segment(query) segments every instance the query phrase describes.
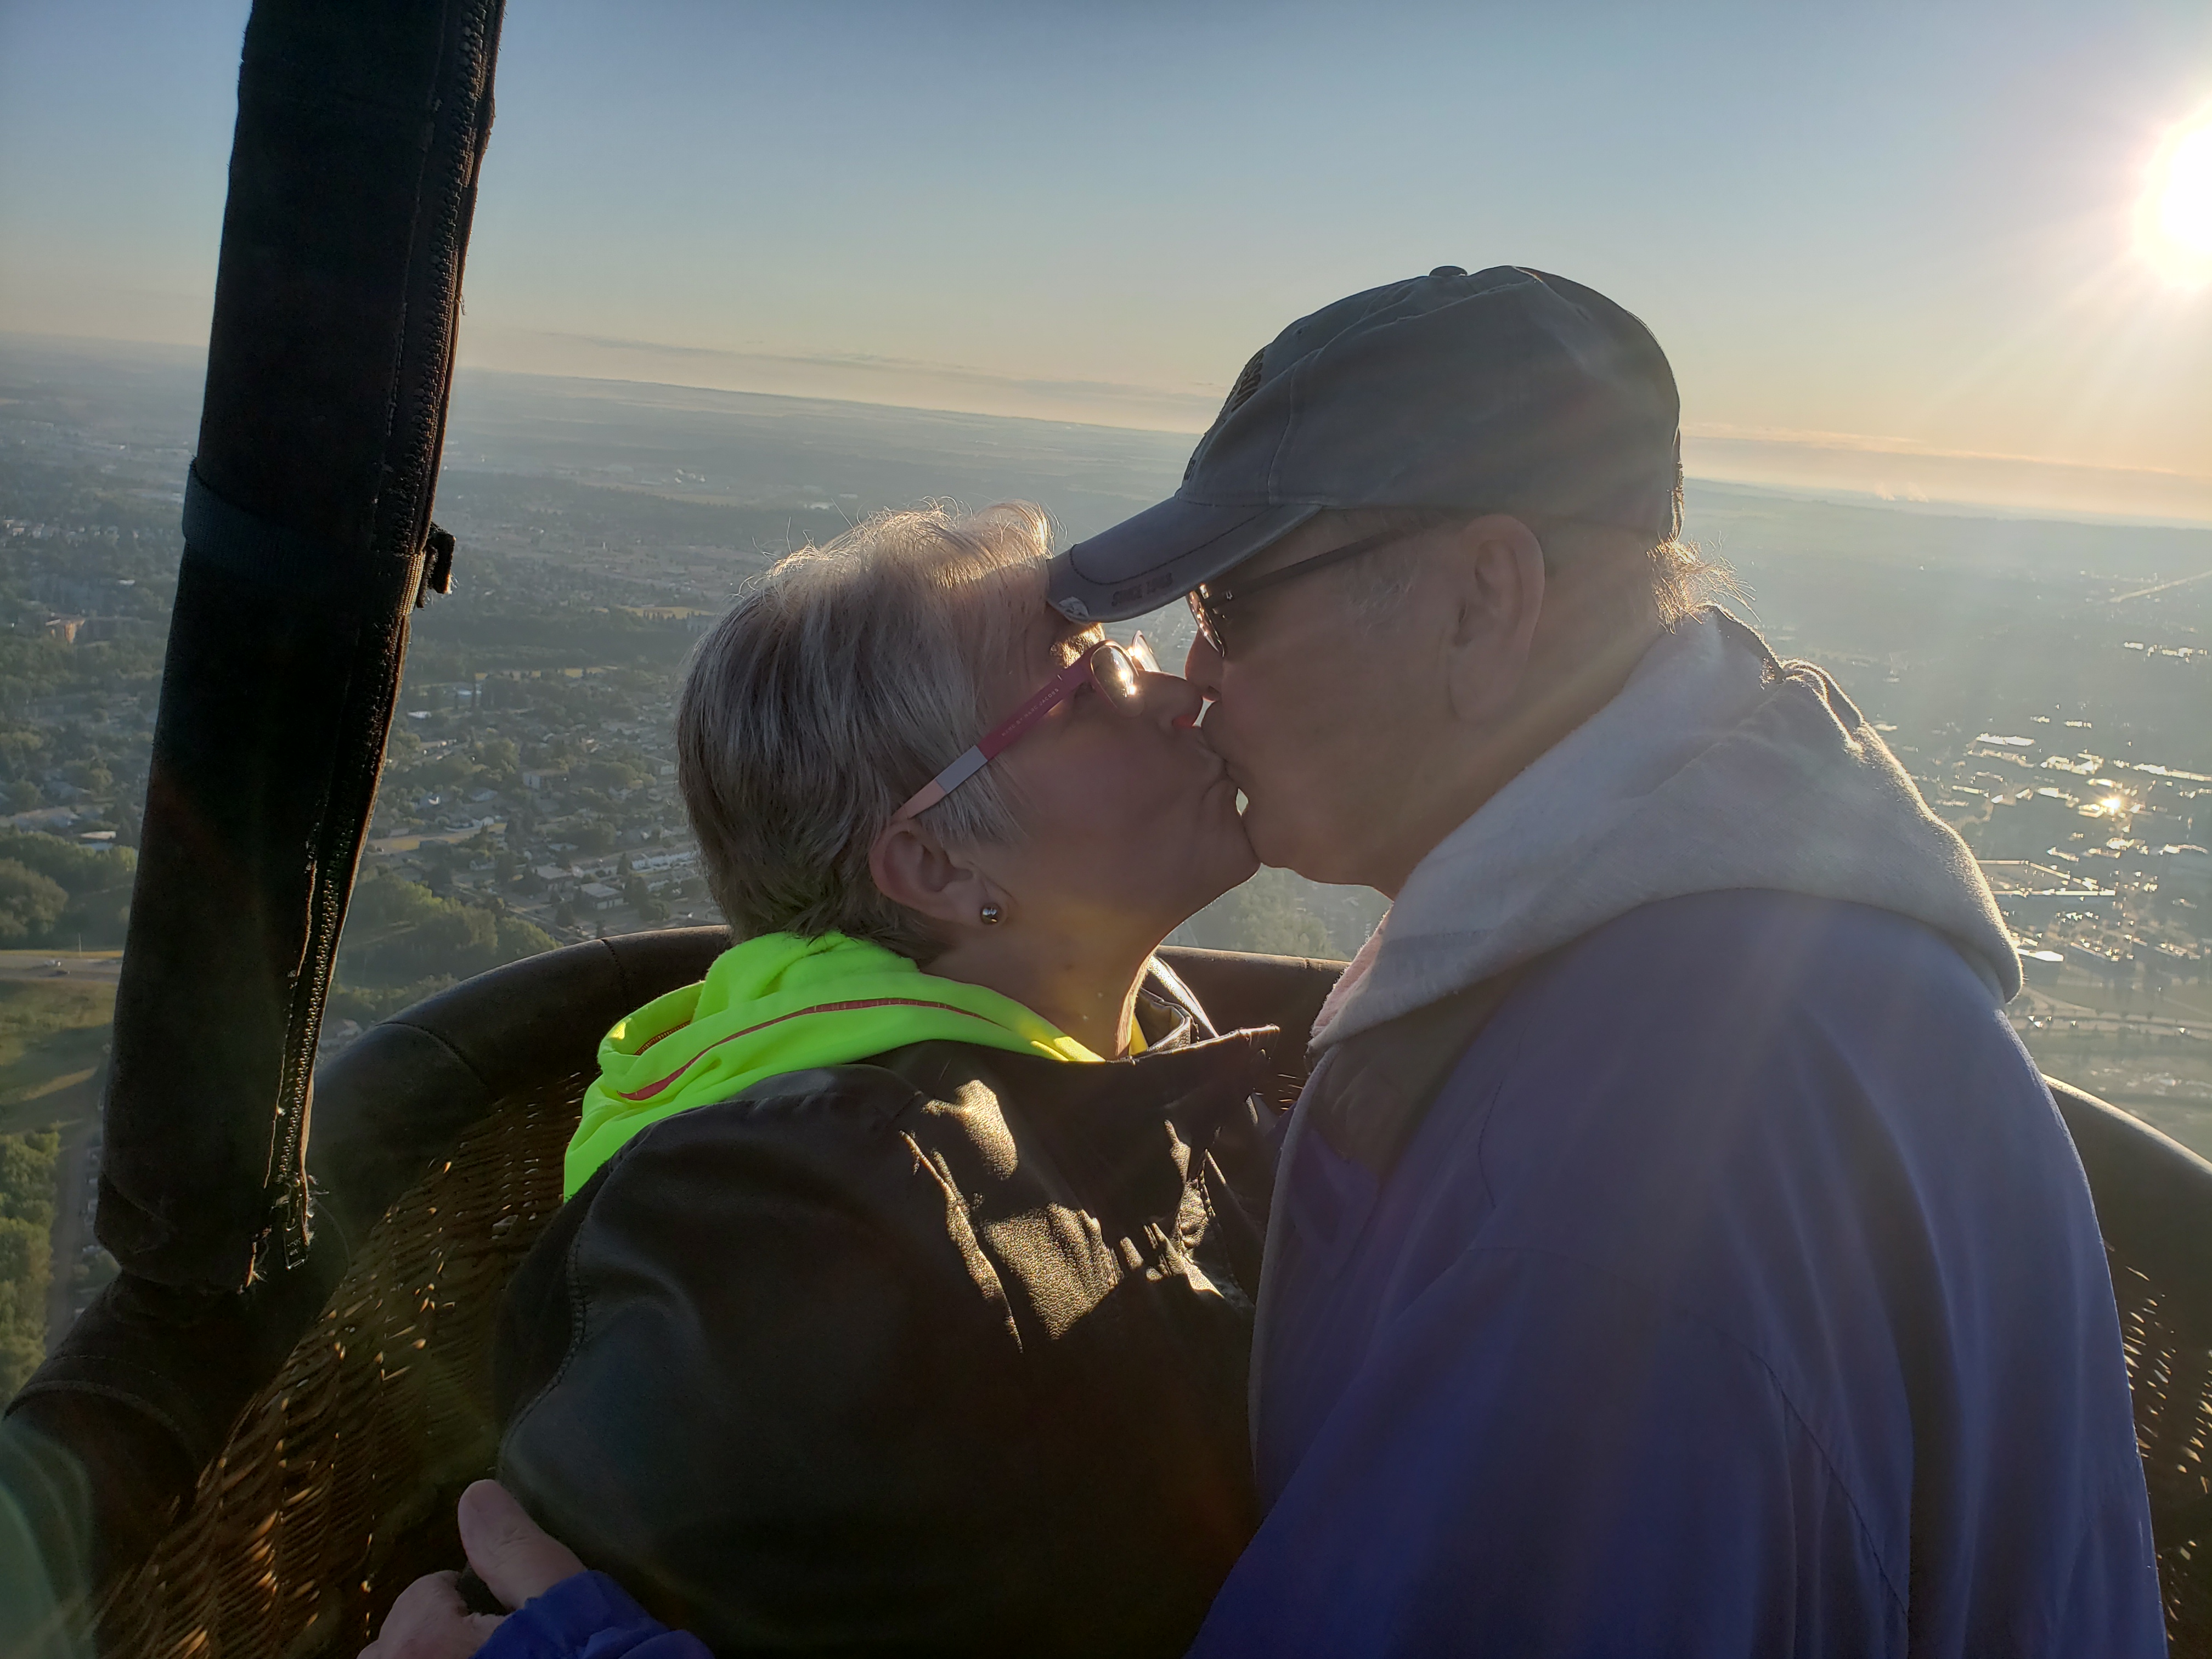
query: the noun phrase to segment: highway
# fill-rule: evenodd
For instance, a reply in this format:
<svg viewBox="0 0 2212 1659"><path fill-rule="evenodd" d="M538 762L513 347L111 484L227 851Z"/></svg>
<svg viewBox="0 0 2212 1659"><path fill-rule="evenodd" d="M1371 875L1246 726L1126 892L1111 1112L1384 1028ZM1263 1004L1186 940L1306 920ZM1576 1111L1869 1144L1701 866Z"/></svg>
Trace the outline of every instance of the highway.
<svg viewBox="0 0 2212 1659"><path fill-rule="evenodd" d="M80 953L47 950L25 951L0 951L0 981L46 981L114 985L118 978L121 957L119 951Z"/></svg>

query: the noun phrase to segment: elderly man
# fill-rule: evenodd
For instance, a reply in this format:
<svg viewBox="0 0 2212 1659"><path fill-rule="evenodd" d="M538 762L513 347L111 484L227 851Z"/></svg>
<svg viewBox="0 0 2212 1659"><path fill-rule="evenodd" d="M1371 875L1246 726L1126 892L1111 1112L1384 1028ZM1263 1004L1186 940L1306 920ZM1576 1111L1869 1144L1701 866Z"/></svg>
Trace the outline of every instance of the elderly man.
<svg viewBox="0 0 2212 1659"><path fill-rule="evenodd" d="M1070 616L1112 621L1188 591L1200 630L1186 672L1212 700L1204 726L1249 799L1248 828L1262 860L1395 901L1324 1008L1279 1163L1253 1370L1255 1457L1267 1519L1214 1604L1194 1655L2153 1655L2165 1651L2156 1572L2114 1303L2083 1173L2037 1073L2000 1012L2020 983L2012 944L1976 866L1836 685L1692 596L1697 562L1680 544L1678 396L1665 356L1641 322L1593 290L1538 271L1437 272L1346 299L1291 326L1248 364L1173 499L1061 556L1053 599Z"/></svg>

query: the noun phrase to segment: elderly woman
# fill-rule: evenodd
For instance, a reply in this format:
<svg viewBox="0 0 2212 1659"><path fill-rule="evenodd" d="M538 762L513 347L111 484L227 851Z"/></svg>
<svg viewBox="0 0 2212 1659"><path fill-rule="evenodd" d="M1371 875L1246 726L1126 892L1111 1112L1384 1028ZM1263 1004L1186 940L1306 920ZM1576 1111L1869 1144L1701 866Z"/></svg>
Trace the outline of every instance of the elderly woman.
<svg viewBox="0 0 2212 1659"><path fill-rule="evenodd" d="M1200 697L1134 648L1070 628L1042 602L1046 527L1035 509L1004 507L972 519L898 513L782 561L749 589L698 652L678 709L679 779L713 891L738 940L699 983L652 1001L609 1033L565 1170L571 1198L510 1285L495 1362L505 1428L500 1478L552 1534L722 1654L1180 1654L1254 1523L1243 1398L1267 1174L1253 1096L1267 1069L1255 1033L1220 1036L1152 954L1170 929L1255 868L1224 769L1196 728Z"/></svg>

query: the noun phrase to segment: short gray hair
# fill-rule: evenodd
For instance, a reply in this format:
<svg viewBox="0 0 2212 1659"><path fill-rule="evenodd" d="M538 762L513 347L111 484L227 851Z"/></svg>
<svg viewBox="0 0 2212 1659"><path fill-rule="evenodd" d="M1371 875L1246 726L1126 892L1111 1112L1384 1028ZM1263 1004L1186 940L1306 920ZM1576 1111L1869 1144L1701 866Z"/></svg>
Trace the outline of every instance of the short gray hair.
<svg viewBox="0 0 2212 1659"><path fill-rule="evenodd" d="M1698 544L1675 535L1647 545L1644 552L1650 596L1662 625L1671 628L1709 600L1737 592L1727 566L1705 559ZM1377 618L1390 612L1412 591L1419 565L1393 547L1345 568L1341 587L1349 608L1361 618ZM1627 550L1637 532L1570 520L1522 515L1545 550L1547 566L1554 559L1588 556L1607 547ZM1463 509L1392 507L1349 510L1330 514L1345 520L1347 535L1390 532L1409 537L1446 524L1464 523L1478 515Z"/></svg>
<svg viewBox="0 0 2212 1659"><path fill-rule="evenodd" d="M869 871L870 846L898 805L983 733L989 676L1013 660L1024 628L1017 607L999 601L1007 582L1034 566L1040 607L1050 526L1040 508L1014 502L963 517L940 507L879 514L828 544L792 552L752 581L697 648L680 695L676 718L678 781L713 896L739 939L785 930L811 938L834 932L878 942L921 960L939 945L919 917L883 896ZM921 816L922 823L951 843L1006 842L1018 832L1003 779L988 768Z"/></svg>

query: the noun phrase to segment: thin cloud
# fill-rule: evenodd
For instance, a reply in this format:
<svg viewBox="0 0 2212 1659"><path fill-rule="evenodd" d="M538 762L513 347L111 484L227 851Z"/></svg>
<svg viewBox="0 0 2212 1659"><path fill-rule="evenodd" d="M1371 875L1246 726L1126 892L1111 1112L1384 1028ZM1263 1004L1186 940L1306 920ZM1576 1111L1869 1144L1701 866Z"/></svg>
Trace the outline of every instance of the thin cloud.
<svg viewBox="0 0 2212 1659"><path fill-rule="evenodd" d="M2212 483L2212 474L2172 468L2130 465L2004 452L1945 448L1904 437L1828 431L1730 426L1720 423L1685 423L1685 440L1905 457L1942 461L1972 462L2061 469L2118 476L2132 475Z"/></svg>
<svg viewBox="0 0 2212 1659"><path fill-rule="evenodd" d="M1080 380L1053 380L1011 375L960 364L862 353L786 353L762 352L562 331L508 330L514 338L567 343L607 350L714 363L733 370L757 368L834 370L913 377L1039 398L1081 402L1133 403L1185 410L1202 424L1213 417L1222 391L1179 390L1126 383Z"/></svg>

